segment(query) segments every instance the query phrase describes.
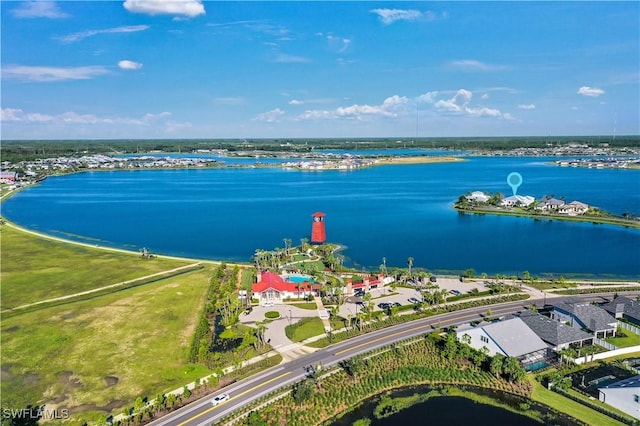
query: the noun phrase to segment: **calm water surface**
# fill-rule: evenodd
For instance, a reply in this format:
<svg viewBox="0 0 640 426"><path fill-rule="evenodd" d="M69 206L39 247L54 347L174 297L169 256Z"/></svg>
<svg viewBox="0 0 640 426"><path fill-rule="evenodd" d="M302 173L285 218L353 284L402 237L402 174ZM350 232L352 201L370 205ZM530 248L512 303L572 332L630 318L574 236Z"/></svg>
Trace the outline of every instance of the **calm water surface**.
<svg viewBox="0 0 640 426"><path fill-rule="evenodd" d="M346 245L344 253L357 266L378 267L386 256L388 265L406 266L407 257L413 257L415 266L437 271L458 271L473 267L478 272L514 274L527 270L535 274L574 274L633 277L640 277L640 231L606 225L543 221L512 217L460 215L451 207L460 194L473 190L498 191L511 195L511 189L506 183L506 176L514 170L522 174L524 182L517 193L539 198L548 193L579 200L617 214L640 211L640 172L629 170L602 170L548 166L543 158L471 157L466 162L376 167L349 172L330 171L308 172L278 169L224 169L91 172L51 178L8 199L2 205L3 215L21 225L48 233L100 244L131 249L146 247L157 253L215 259L248 261L256 248L268 249L284 246L283 238L290 238L296 244L310 233L311 213L325 211L328 240Z"/></svg>
<svg viewBox="0 0 640 426"><path fill-rule="evenodd" d="M371 426L422 425L469 426L467 425L482 426L515 425L522 426L538 426L542 424L528 417L511 412L501 408L475 402L466 398L458 397L441 396L432 398L423 403L417 404L389 417L377 420L372 414L373 407L369 410L358 410L333 423L332 426L350 426L355 421L365 417L372 420Z"/></svg>

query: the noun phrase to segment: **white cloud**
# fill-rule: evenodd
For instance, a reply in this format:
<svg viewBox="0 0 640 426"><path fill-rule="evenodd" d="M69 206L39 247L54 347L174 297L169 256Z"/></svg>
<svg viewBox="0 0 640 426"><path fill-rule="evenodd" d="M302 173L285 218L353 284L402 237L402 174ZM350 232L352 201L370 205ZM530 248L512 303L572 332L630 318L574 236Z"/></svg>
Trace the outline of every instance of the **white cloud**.
<svg viewBox="0 0 640 426"><path fill-rule="evenodd" d="M381 105L360 105L356 104L345 107L339 107L334 110L308 110L298 116L298 119L306 120L321 119L332 119L341 118L361 120L371 117L396 117L401 110L408 102L408 98L395 95L385 99Z"/></svg>
<svg viewBox="0 0 640 426"><path fill-rule="evenodd" d="M47 82L69 80L84 80L108 73L108 71L105 67L99 66L69 67L24 66L20 65L10 65L2 68L2 78L34 82Z"/></svg>
<svg viewBox="0 0 640 426"><path fill-rule="evenodd" d="M158 114L148 113L139 118L113 117L102 117L91 114L79 114L73 111L69 111L56 115L51 115L39 113L27 113L21 109L7 108L2 108L0 116L1 121L6 122L39 123L49 122L67 124L95 124L124 125L147 126L165 119L172 115L170 112L162 112Z"/></svg>
<svg viewBox="0 0 640 426"><path fill-rule="evenodd" d="M74 33L58 38L60 40L67 43L76 42L84 39L90 37L101 34L128 33L133 32L137 32L146 30L151 27L148 25L136 25L132 26L127 26L117 27L99 30L89 30L81 32Z"/></svg>
<svg viewBox="0 0 640 426"><path fill-rule="evenodd" d="M459 89L452 98L440 100L434 104L439 111L460 115L465 115L475 117L492 117L513 118L509 115L503 115L499 110L486 107L473 107L469 105L473 96L472 92L464 89Z"/></svg>
<svg viewBox="0 0 640 426"><path fill-rule="evenodd" d="M519 107L517 108L527 110L532 110L536 108L537 107L533 104L521 104L517 106Z"/></svg>
<svg viewBox="0 0 640 426"><path fill-rule="evenodd" d="M490 98L490 95L488 93L484 93L481 97L482 100L486 100Z"/></svg>
<svg viewBox="0 0 640 426"><path fill-rule="evenodd" d="M289 101L288 103L291 105L303 105L304 103L304 101L298 100L294 100L296 99Z"/></svg>
<svg viewBox="0 0 640 426"><path fill-rule="evenodd" d="M69 17L69 15L61 10L55 2L51 1L26 1L28 2L16 3L20 6L16 6L12 11L13 16L20 18L39 18L60 19ZM5 2L5 7L7 7Z"/></svg>
<svg viewBox="0 0 640 426"><path fill-rule="evenodd" d="M267 122L269 123L278 121L280 117L284 115L285 113L284 111L278 108L262 113L258 114L254 119L256 121L260 121Z"/></svg>
<svg viewBox="0 0 640 426"><path fill-rule="evenodd" d="M137 70L142 68L144 64L128 60L122 60L118 62L119 69L120 68L124 70Z"/></svg>
<svg viewBox="0 0 640 426"><path fill-rule="evenodd" d="M497 71L504 70L508 67L501 65L496 65L484 63L483 62L471 59L467 59L463 60L451 61L448 65L454 68L466 71Z"/></svg>
<svg viewBox="0 0 640 426"><path fill-rule="evenodd" d="M435 99L439 92L435 91L431 91L433 92L428 92L423 94L418 97L418 102L431 104L435 102Z"/></svg>
<svg viewBox="0 0 640 426"><path fill-rule="evenodd" d="M279 53L274 57L273 62L280 63L308 63L312 61L308 58L299 56L290 55L282 53Z"/></svg>
<svg viewBox="0 0 640 426"><path fill-rule="evenodd" d="M590 97L597 97L604 94L606 92L605 91L599 88L594 88L587 86L581 86L577 92L577 94Z"/></svg>
<svg viewBox="0 0 640 426"><path fill-rule="evenodd" d="M129 12L146 14L151 15L159 15L163 14L174 15L181 15L189 17L195 17L206 13L203 5L200 0L126 0L123 5Z"/></svg>
<svg viewBox="0 0 640 426"><path fill-rule="evenodd" d="M424 17L423 13L417 10L395 9L374 9L370 11L370 12L378 15L380 20L386 25L389 25L397 21L405 20L406 21L415 21Z"/></svg>
<svg viewBox="0 0 640 426"><path fill-rule="evenodd" d="M342 53L347 50L352 41L350 39L339 37L330 34L326 36L329 43L330 48L338 53Z"/></svg>

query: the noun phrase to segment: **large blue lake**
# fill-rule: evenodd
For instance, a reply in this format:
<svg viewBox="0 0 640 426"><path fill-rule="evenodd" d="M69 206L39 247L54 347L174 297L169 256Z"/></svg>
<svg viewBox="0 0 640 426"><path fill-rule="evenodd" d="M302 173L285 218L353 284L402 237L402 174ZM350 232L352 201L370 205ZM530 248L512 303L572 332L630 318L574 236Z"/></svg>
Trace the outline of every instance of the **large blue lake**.
<svg viewBox="0 0 640 426"><path fill-rule="evenodd" d="M519 274L526 270L536 274L640 277L640 231L615 226L552 221L536 221L526 218L458 214L451 206L460 194L473 190L498 191L512 195L505 179L510 172L517 171L524 177L518 193L539 198L546 194L566 197L567 201L577 199L613 213L631 212L640 213L640 171L564 168L546 165L546 158L468 157L466 162L452 163L382 166L348 172L333 171L307 172L279 169L223 169L90 172L51 178L8 199L2 205L2 214L20 225L47 233L97 244L137 250L144 246L156 253L214 259L248 261L256 249L283 247L283 238L291 238L295 244L310 234L312 212L325 212L328 240L346 245L344 253L356 266L378 267L386 256L388 265L405 266L409 256L414 258L414 266L441 272L474 268L477 272Z"/></svg>

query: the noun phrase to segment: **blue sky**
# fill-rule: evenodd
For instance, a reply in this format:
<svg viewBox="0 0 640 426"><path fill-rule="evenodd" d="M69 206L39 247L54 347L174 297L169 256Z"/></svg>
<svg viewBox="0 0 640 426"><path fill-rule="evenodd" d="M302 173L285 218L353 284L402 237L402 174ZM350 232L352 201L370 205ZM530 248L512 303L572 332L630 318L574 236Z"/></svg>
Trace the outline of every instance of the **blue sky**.
<svg viewBox="0 0 640 426"><path fill-rule="evenodd" d="M2 139L113 138L228 138L402 137L640 134L640 73L640 2L224 2L127 0L123 1L1 2Z"/></svg>

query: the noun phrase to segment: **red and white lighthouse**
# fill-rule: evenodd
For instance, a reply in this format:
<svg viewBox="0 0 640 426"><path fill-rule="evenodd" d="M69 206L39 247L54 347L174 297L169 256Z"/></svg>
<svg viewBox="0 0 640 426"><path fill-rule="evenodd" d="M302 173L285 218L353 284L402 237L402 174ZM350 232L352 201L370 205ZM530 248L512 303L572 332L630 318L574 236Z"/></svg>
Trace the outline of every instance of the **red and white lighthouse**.
<svg viewBox="0 0 640 426"><path fill-rule="evenodd" d="M313 219L311 237L311 243L320 244L324 243L326 240L326 235L325 224L324 220L325 214L321 212L317 212L312 215Z"/></svg>

